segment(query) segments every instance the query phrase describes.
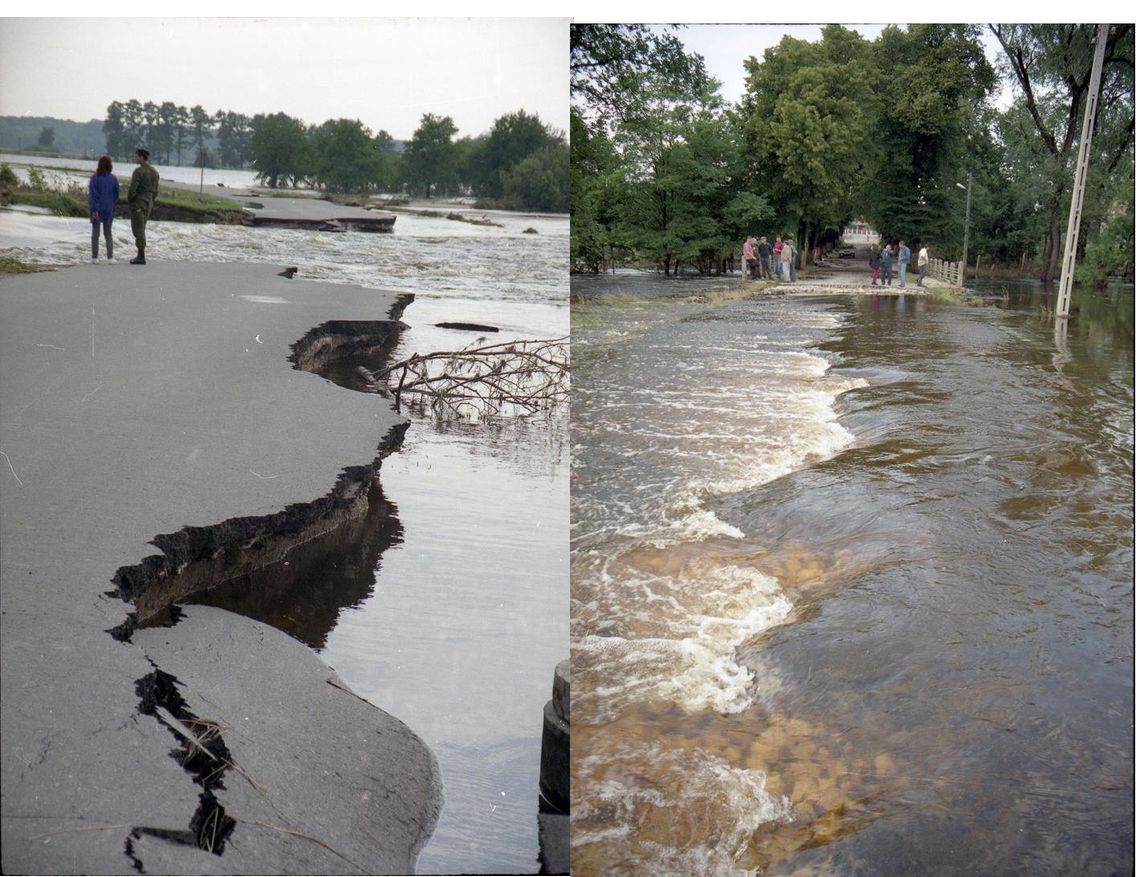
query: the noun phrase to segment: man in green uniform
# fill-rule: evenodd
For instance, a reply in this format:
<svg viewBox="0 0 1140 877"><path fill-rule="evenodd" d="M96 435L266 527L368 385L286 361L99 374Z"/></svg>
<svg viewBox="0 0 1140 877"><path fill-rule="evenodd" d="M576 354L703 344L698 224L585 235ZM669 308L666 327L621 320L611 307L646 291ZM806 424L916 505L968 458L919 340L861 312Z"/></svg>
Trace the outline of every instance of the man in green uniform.
<svg viewBox="0 0 1140 877"><path fill-rule="evenodd" d="M144 148L137 148L134 161L139 166L133 171L127 198L130 211L132 231L135 238L138 253L136 257L129 262L133 265L145 265L145 227L158 192L159 174L149 163L149 151Z"/></svg>

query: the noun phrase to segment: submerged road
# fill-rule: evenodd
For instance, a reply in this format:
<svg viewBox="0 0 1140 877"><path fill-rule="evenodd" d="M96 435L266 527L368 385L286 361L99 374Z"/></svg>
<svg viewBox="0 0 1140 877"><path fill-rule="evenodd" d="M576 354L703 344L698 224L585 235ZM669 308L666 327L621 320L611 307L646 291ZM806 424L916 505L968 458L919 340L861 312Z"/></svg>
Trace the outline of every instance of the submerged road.
<svg viewBox="0 0 1140 877"><path fill-rule="evenodd" d="M351 694L308 647L273 628L210 606L185 606L173 626L135 627L130 600L193 561L223 567L238 543L252 551L287 529L294 540L355 511L380 457L399 442L405 424L379 396L351 392L292 365L295 352L317 358L355 325L364 336L388 330L408 299L393 294L276 276L277 266L151 263L144 268L102 264L0 279L0 676L3 692L0 822L3 873L409 873L436 820L441 798L436 758L404 724Z"/></svg>

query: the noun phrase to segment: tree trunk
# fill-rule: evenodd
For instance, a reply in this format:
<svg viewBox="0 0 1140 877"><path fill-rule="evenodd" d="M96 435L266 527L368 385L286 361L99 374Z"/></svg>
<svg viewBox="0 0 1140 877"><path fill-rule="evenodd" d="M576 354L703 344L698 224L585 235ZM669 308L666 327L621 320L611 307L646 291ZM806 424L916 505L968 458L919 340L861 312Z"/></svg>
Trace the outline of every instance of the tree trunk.
<svg viewBox="0 0 1140 877"><path fill-rule="evenodd" d="M1051 222L1045 255L1043 272L1041 278L1045 283L1049 284L1054 282L1057 267L1061 258L1060 220L1054 218Z"/></svg>

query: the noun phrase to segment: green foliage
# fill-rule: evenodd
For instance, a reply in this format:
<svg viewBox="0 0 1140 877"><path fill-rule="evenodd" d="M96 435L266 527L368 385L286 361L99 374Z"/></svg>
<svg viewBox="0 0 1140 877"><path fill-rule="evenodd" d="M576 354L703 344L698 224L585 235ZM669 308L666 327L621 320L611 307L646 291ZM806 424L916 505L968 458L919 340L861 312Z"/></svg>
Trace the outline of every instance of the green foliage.
<svg viewBox="0 0 1140 877"><path fill-rule="evenodd" d="M9 255L0 255L0 274L31 273L55 270L49 266L43 266L25 263L14 257Z"/></svg>
<svg viewBox="0 0 1140 877"><path fill-rule="evenodd" d="M489 134L478 141L469 159L470 175L466 177L475 195L500 199L504 194L507 174L521 162L549 146L556 146L562 142L562 135L550 130L537 116L529 115L521 109L515 113L505 115L496 119Z"/></svg>
<svg viewBox="0 0 1140 877"><path fill-rule="evenodd" d="M749 75L742 134L749 166L773 200L779 225L814 238L828 229L838 230L854 212L863 183L874 171L879 117L873 47L854 32L836 25L824 28L822 41L813 43L788 37L765 52L762 63L750 58L745 65Z"/></svg>
<svg viewBox="0 0 1140 877"><path fill-rule="evenodd" d="M312 140L312 165L314 179L331 193L365 192L376 180L380 153L370 131L358 120L339 119L326 121L314 134Z"/></svg>
<svg viewBox="0 0 1140 877"><path fill-rule="evenodd" d="M9 203L39 207L49 209L55 216L70 217L88 217L86 197L62 192L43 189L20 188L7 193L7 199Z"/></svg>
<svg viewBox="0 0 1140 877"><path fill-rule="evenodd" d="M515 164L503 174L503 205L506 209L547 212L567 212L569 208L569 147L562 141L546 145Z"/></svg>
<svg viewBox="0 0 1140 877"><path fill-rule="evenodd" d="M0 163L0 187L7 188L14 188L19 185L19 180L17 175L7 163Z"/></svg>
<svg viewBox="0 0 1140 877"><path fill-rule="evenodd" d="M50 149L54 148L55 136L54 128L50 127L44 127L37 139L37 145L45 149Z"/></svg>
<svg viewBox="0 0 1140 877"><path fill-rule="evenodd" d="M282 113L276 113L268 116L257 115L253 118L250 145L251 162L259 180L272 188L290 184L295 186L312 172L312 156L304 122Z"/></svg>
<svg viewBox="0 0 1140 877"><path fill-rule="evenodd" d="M636 108L639 98L637 83L650 79L659 82L664 89L679 94L693 91L707 76L701 56L686 53L680 40L671 34L657 35L640 25L572 24L570 36L571 58L571 97L583 118L607 125L616 120L625 118L630 110Z"/></svg>
<svg viewBox="0 0 1140 877"><path fill-rule="evenodd" d="M879 63L876 85L878 116L875 131L881 152L862 196L869 206L865 217L889 239L922 239L934 242L940 250L961 234L953 232L952 219L964 216L955 182L965 182L967 171L976 167L969 159L981 134L977 123L985 99L997 81L985 55L977 25L914 24L904 31L892 26L885 28L874 46Z"/></svg>
<svg viewBox="0 0 1140 877"><path fill-rule="evenodd" d="M221 164L225 167L243 168L248 160L248 152L252 131L249 118L241 114L230 111L218 111L214 118L217 125L218 155Z"/></svg>
<svg viewBox="0 0 1140 877"><path fill-rule="evenodd" d="M458 152L452 138L458 130L450 116L439 117L429 113L421 116L421 123L404 153L405 177L410 187L423 190L425 197L454 193L458 188L459 179L457 169Z"/></svg>
<svg viewBox="0 0 1140 877"><path fill-rule="evenodd" d="M1075 277L1078 282L1090 284L1098 288L1104 288L1112 274L1123 274L1134 269L1135 244L1134 209L1115 215L1100 231L1097 240L1089 244L1085 251L1084 259L1077 263Z"/></svg>
<svg viewBox="0 0 1140 877"><path fill-rule="evenodd" d="M48 190L46 179L41 169L35 166L29 166L28 171L29 178L28 187L32 190L38 192L43 192Z"/></svg>
<svg viewBox="0 0 1140 877"><path fill-rule="evenodd" d="M1006 52L1000 69L1021 95L1001 120L998 132L1005 152L1002 163L1007 183L1018 192L1017 202L1007 205L1011 213L1032 204L1030 218L1043 248L1042 277L1054 279L1061 254L1063 227L1069 208L1074 172L1073 164L1087 101L1097 25L1043 24L1035 25L998 25L990 28ZM1135 37L1132 23L1109 26L1090 162L1083 221L1086 236L1106 220L1113 200L1111 191L1134 157L1134 111ZM1015 213L1008 220L1012 226L1020 224Z"/></svg>
<svg viewBox="0 0 1140 877"><path fill-rule="evenodd" d="M586 125L577 108L571 107L570 188L571 232L571 266L596 272L602 269L606 261L611 261L628 250L622 227L621 215L627 192L618 157L612 143L606 136L599 122L593 131Z"/></svg>
<svg viewBox="0 0 1140 877"><path fill-rule="evenodd" d="M81 122L51 117L0 115L0 152L33 151L40 153L46 152L75 157L89 157L103 152L103 137L100 131L101 122L97 120ZM46 126L53 130L53 141L50 147L39 147L38 140Z"/></svg>

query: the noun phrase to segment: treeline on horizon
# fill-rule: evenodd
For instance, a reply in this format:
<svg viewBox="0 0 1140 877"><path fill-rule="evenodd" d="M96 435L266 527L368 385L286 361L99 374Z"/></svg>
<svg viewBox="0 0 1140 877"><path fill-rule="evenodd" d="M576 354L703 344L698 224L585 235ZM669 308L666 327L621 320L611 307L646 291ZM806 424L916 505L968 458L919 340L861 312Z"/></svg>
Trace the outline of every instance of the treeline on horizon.
<svg viewBox="0 0 1140 877"><path fill-rule="evenodd" d="M129 161L138 145L147 146L153 163L252 169L268 187L311 185L338 194L380 192L431 196L475 195L488 206L545 212L569 211L569 148L564 135L523 110L498 117L489 131L476 137L455 138L458 131L451 117L424 114L410 142L398 142L383 130L374 134L358 120L330 119L320 125L309 125L284 113L245 115L229 111L208 112L198 105L189 109L174 104L115 100L107 108L101 149L118 161ZM66 150L76 138L73 125L80 131L82 148L73 150L89 155L92 123L66 122L58 139L50 119L25 120L7 116L0 120L0 135L29 151L52 153ZM32 144L27 123L43 123Z"/></svg>
<svg viewBox="0 0 1140 877"><path fill-rule="evenodd" d="M562 133L522 110L499 117L485 135L455 139L458 130L450 116L422 115L420 125L403 148L383 129L374 134L360 120L330 119L317 126L281 112L251 116L220 110L211 115L199 105L188 109L166 102L160 104L112 101L103 125L108 154L120 159L129 158L138 144L145 143L156 163L180 163L189 151L195 165L216 163L229 168L254 168L259 179L271 187L311 185L336 193L405 192L426 197L471 194L505 209L565 212L569 207L569 148ZM214 155L207 154L210 136L217 142Z"/></svg>
<svg viewBox="0 0 1140 877"><path fill-rule="evenodd" d="M825 26L816 42L785 36L778 45L744 61L745 93L737 105L725 105L700 55L687 53L676 36L635 25L571 25L571 262L577 270L598 271L617 264L652 264L676 274L682 267L710 274L739 263L740 245L747 234L793 234L804 262L834 247L847 223L862 218L890 241L925 242L939 258L961 259L967 183L972 178L969 253L1054 278L1058 271L1096 39L1096 25L1003 25L992 29L1006 53L996 71L986 58L979 25L888 25L874 41L840 25ZM1134 25L1111 25L1095 122L1078 252L1084 281L1103 282L1110 274L1134 271ZM1004 81L1015 91L1011 105L999 110L990 101Z"/></svg>

